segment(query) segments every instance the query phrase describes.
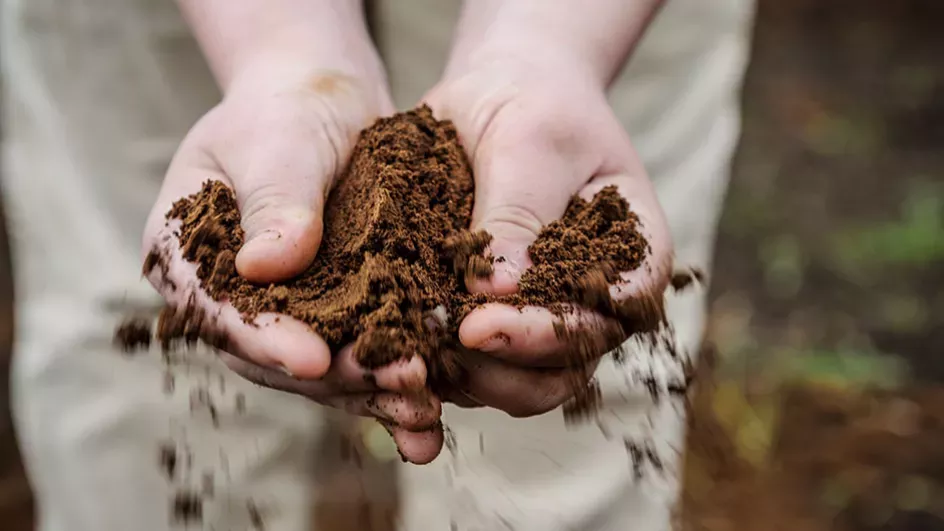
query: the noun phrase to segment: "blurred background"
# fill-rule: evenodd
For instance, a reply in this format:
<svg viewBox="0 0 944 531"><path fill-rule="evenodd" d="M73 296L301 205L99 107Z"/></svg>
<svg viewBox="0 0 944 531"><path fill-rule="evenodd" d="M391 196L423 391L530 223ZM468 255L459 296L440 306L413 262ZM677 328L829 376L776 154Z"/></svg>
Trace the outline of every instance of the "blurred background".
<svg viewBox="0 0 944 531"><path fill-rule="evenodd" d="M944 530L944 301L944 33L944 3L929 1L761 0L759 4L753 55L744 90L744 128L716 251L703 383L694 398L682 515L686 529L746 529Z"/></svg>
<svg viewBox="0 0 944 531"><path fill-rule="evenodd" d="M744 129L719 238L712 284L711 321L699 371L701 384L694 391L679 528L711 530L832 529L843 530L944 530L944 243L944 3L933 0L759 0L752 61L744 90ZM9 416L7 388L13 297L5 232L0 232L0 520L8 531L31 530L32 503L17 452Z"/></svg>

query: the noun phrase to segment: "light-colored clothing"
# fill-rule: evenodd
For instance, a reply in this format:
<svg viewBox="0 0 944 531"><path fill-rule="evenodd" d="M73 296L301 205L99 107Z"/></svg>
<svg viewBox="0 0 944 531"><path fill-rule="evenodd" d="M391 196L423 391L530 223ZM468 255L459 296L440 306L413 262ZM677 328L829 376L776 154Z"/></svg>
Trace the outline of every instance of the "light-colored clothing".
<svg viewBox="0 0 944 531"><path fill-rule="evenodd" d="M219 99L217 89L171 1L157 0L1 0L4 97L3 189L14 253L18 312L12 390L18 434L39 503L40 531L143 531L172 529L171 499L183 485L199 489L211 472L214 494L205 501L201 529L252 530L251 505L258 507L269 531L384 528L380 523L394 515L398 528L410 531L649 530L668 529L684 423L677 403L667 399L655 404L632 375L652 359L642 354L621 365L604 362L597 374L604 388L604 404L598 421L567 427L560 411L528 419L513 419L497 411L446 408L445 419L454 443L433 464L422 467L374 461L355 440L356 459L345 441L359 424L344 415L282 393L254 387L226 371L207 353L174 368L174 389L168 395L161 356L122 357L110 344L114 327L128 311L156 311L162 303L140 279L139 240L145 218L176 145L196 119ZM707 269L739 124L739 90L748 49L752 0L669 0L610 93L613 107L627 128L656 185L676 240L678 263ZM378 40L398 106L409 107L436 81L444 63L459 3L436 0L378 0ZM682 349L694 353L700 341L704 318L704 291L690 290L669 300L670 316ZM636 476L628 446L653 439L666 471ZM193 458L168 482L159 463L159 450L166 441L190 448ZM202 410L191 411L191 392L208 387L218 401L219 429ZM344 508L358 516L347 528L333 522ZM246 413L237 412L234 396L246 395Z"/></svg>

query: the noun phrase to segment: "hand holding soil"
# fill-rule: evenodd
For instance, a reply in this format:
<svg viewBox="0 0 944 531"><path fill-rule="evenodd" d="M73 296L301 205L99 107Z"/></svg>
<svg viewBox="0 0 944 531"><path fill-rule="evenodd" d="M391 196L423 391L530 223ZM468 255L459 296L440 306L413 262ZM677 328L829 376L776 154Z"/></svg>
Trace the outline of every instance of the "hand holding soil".
<svg viewBox="0 0 944 531"><path fill-rule="evenodd" d="M560 406L586 386L599 358L635 332L648 331L662 318L662 295L668 284L672 263L672 244L666 221L645 171L626 134L607 104L604 87L594 84L590 76L568 75L513 60L500 60L466 68L460 76L445 80L426 97L439 118L453 121L471 161L475 182L475 201L470 230L490 233L489 253L495 259L493 275L466 283L471 292L497 295L524 294L525 299L499 300L471 311L457 330L471 367L464 390L449 398L461 404L494 406L518 417L539 414ZM606 187L614 187L640 221L622 232L588 231L572 200L575 195L589 201ZM591 301L574 286L586 281L599 282L598 289L608 290L613 300ZM573 310L561 311L560 302L578 302ZM541 230L563 218L562 226ZM616 201L604 208L619 209Z"/></svg>
<svg viewBox="0 0 944 531"><path fill-rule="evenodd" d="M382 85L329 72L255 72L232 84L223 102L207 114L193 129L175 155L148 223L142 245L146 258L145 274L169 303L159 324L158 337L169 346L182 336L192 342L198 336L228 352L221 355L231 368L253 382L306 396L317 402L381 420L389 426L405 457L416 462L426 462L438 453L442 437L437 429L440 411L439 400L423 392L427 371L420 356L369 371L355 360L350 347L333 355L325 341L307 324L290 316L264 311L246 321L229 297L211 296L206 287L212 284L198 264L203 255L196 252L195 242L219 238L220 221L200 218L211 211L189 211L189 219L209 222L182 235L187 219L166 220L167 213L178 199L196 193L207 180L223 184L229 194L212 198L213 208L232 207L235 217L225 236L239 236L241 245L215 254L215 275L238 276L261 285L293 278L310 266L322 241L324 197L338 173L344 168L359 132L377 116L393 111Z"/></svg>
<svg viewBox="0 0 944 531"><path fill-rule="evenodd" d="M598 359L633 334L656 331L663 321L662 295L669 278L671 244L652 189L621 128L610 112L602 91L579 85L551 87L536 77L529 94L517 80L495 87L489 83L508 79L491 71L442 85L427 99L455 123L435 119L429 106L379 120L360 135L345 170L334 179L347 152L338 137L314 134L301 135L265 154L288 160L290 164L258 164L248 174L222 167L199 173L174 161L162 196L173 202L163 221L156 206L145 270L174 308L161 321L157 335L165 342L198 337L222 350L231 367L256 383L308 396L318 402L377 417L389 428L406 460L423 463L434 458L443 443L439 398L470 406L490 406L520 417L544 413L569 401L578 408L592 408L596 395L591 380ZM295 165L291 150L305 150L302 140L311 144L308 163L325 160L318 145L335 147L333 166ZM259 152L258 144L244 143L242 150ZM319 116L309 115L298 123L317 123ZM221 132L210 130L207 137L218 143ZM185 142L178 159L186 159L190 144Z"/></svg>

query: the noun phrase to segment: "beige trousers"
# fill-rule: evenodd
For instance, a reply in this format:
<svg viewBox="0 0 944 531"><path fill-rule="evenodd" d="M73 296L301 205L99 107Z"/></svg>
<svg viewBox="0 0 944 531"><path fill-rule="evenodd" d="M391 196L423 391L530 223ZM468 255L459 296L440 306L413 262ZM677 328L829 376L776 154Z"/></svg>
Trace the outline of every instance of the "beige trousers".
<svg viewBox="0 0 944 531"><path fill-rule="evenodd" d="M652 530L669 528L684 420L674 400L651 401L636 376L653 366L658 379L672 376L648 355L632 356L623 366L605 362L597 374L604 387L604 407L597 421L567 427L560 411L529 419L512 419L496 411L446 408L445 421L452 431L450 448L430 466L417 467L379 459L363 448L355 420L288 395L251 386L225 371L209 354L195 355L168 377L159 355L123 357L110 346L114 325L129 311L155 311L161 302L139 279L138 244L143 222L174 149L191 124L218 99L218 92L170 0L2 0L3 187L14 250L18 313L12 388L18 434L38 500L41 531L147 531L186 527L174 521L170 505L181 488L213 489L205 498L201 523L190 523L189 529L252 530L259 511L267 530L385 529L426 530ZM676 239L678 263L707 268L739 122L738 93L748 48L751 0L669 0L612 91L612 105L629 131L656 184ZM408 108L434 82L444 62L458 3L440 0L378 0L377 35L397 103ZM670 314L682 348L693 353L703 332L704 292L697 289L669 299ZM653 440L665 470L637 473L629 447ZM208 386L218 402L218 428L202 410L191 411L191 394ZM159 449L169 442L184 452L173 479L168 480L159 463ZM246 396L243 415L232 397Z"/></svg>

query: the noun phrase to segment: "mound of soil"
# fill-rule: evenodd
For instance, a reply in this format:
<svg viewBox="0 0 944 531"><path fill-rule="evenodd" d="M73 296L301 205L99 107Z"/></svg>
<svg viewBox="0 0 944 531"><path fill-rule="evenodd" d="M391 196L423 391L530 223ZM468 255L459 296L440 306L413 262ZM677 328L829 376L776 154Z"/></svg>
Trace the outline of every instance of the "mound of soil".
<svg viewBox="0 0 944 531"><path fill-rule="evenodd" d="M618 303L612 299L607 286L618 280L618 272L640 268L649 246L638 230L638 219L615 188L605 188L589 201L574 196L562 218L545 227L528 250L534 265L521 277L518 294L500 297L467 292L466 281L492 274L493 261L505 259L488 255L489 234L469 231L474 197L473 173L451 122L437 121L428 106L378 120L361 134L346 172L337 180L327 202L322 243L313 264L299 276L282 284L253 285L237 274L233 260L244 239L234 193L221 182L206 182L200 192L176 202L166 217L183 221L178 234L184 257L198 264L197 275L211 298L229 301L250 321L261 312L279 312L307 323L335 350L353 342L357 359L370 368L415 355L424 356L428 369L430 386L438 393L462 380L462 349L457 340L458 323L475 307L487 302L545 306L560 316L578 306L595 310L612 319L596 330L570 330L558 326L558 333L572 341L575 364L591 352L617 347L622 336L655 330L665 318L660 297L646 297ZM163 343L193 332L194 326L163 326L158 332ZM147 260L146 269L159 266L164 258L155 254ZM210 337L210 343L220 345L220 337Z"/></svg>

